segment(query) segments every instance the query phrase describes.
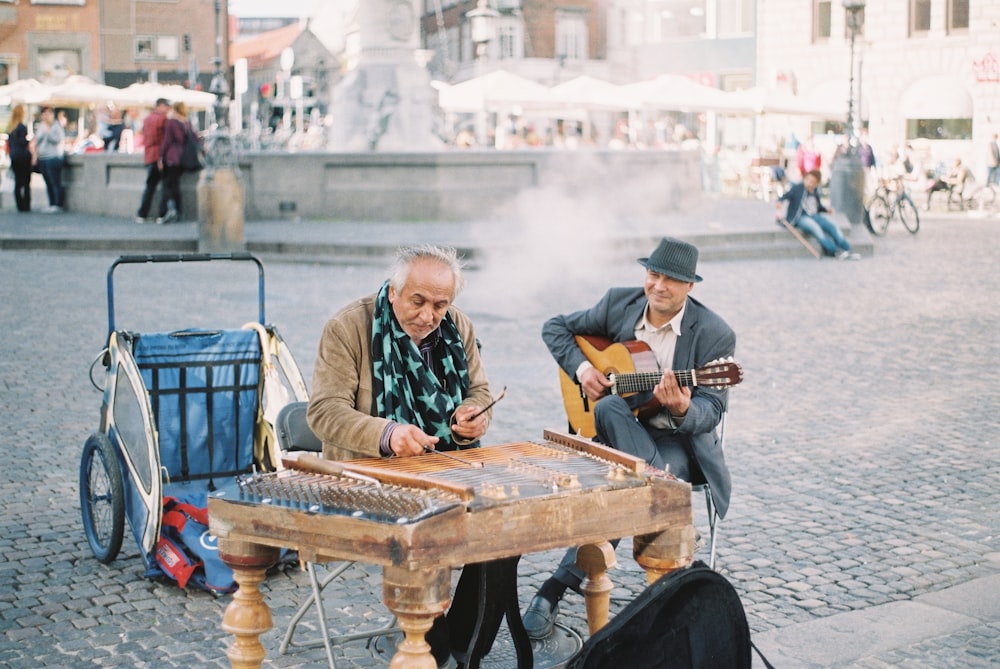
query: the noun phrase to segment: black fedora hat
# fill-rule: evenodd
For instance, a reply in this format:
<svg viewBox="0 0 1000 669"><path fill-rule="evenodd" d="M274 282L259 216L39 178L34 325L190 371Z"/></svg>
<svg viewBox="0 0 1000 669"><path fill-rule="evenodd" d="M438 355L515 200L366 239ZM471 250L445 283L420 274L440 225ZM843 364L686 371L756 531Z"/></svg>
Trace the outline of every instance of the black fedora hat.
<svg viewBox="0 0 1000 669"><path fill-rule="evenodd" d="M689 282L699 282L703 279L695 272L698 258L698 251L696 247L686 242L674 238L664 237L650 256L646 258L641 258L637 261L649 270L665 275L680 281Z"/></svg>

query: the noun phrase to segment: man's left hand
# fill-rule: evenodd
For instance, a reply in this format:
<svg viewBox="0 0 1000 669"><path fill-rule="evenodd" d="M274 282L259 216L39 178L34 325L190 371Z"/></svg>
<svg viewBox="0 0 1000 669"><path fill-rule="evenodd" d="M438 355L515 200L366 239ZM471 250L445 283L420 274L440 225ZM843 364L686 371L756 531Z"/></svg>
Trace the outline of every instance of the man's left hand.
<svg viewBox="0 0 1000 669"><path fill-rule="evenodd" d="M673 416L679 418L685 416L690 405L691 395L690 388L680 386L673 371L667 370L663 375L659 383L653 390L654 398Z"/></svg>
<svg viewBox="0 0 1000 669"><path fill-rule="evenodd" d="M475 440L483 436L486 432L488 425L488 419L486 413L474 418L475 414L480 413L483 408L472 405L462 405L457 408L453 416L453 422L451 426L452 432L466 440Z"/></svg>

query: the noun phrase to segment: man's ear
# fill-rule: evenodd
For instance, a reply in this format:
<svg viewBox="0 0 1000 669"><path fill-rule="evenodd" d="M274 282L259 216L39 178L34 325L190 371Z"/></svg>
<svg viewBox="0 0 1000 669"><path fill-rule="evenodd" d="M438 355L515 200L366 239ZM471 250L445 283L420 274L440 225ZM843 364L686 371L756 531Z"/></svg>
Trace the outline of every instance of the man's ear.
<svg viewBox="0 0 1000 669"><path fill-rule="evenodd" d="M388 288L388 294L387 292L388 301L392 304L396 297L396 292L393 286L390 284Z"/></svg>

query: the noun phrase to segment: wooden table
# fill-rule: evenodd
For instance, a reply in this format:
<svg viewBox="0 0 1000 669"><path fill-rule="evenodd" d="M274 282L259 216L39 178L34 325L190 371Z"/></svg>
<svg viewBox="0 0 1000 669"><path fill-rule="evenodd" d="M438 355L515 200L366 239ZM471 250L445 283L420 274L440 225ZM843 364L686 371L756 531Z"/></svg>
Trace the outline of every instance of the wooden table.
<svg viewBox="0 0 1000 669"><path fill-rule="evenodd" d="M635 560L645 569L650 583L671 570L687 567L693 560L695 529L693 525L690 485L647 467L640 460L568 434L546 430L542 442L520 442L458 452L401 459L368 459L334 463L306 455L297 466L313 473L291 470L255 477L259 480L227 486L209 495L210 531L219 538L220 557L233 569L239 587L224 614L222 628L236 638L227 651L233 669L259 668L266 655L259 637L271 627L271 616L259 587L283 546L297 550L301 560L316 562L351 560L383 566L383 602L398 619L405 636L392 660L391 669L436 669L425 634L450 603L451 568L563 547L580 546L578 562L588 575L583 585L591 635L607 622L611 584L604 571L615 562L608 539L633 535Z"/></svg>

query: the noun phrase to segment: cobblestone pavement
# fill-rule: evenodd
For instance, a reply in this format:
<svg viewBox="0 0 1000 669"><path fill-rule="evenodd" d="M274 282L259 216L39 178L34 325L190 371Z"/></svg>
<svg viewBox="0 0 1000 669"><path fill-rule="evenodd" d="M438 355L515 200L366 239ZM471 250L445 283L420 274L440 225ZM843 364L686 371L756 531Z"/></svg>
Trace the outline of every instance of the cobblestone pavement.
<svg viewBox="0 0 1000 669"><path fill-rule="evenodd" d="M738 333L737 359L744 365L745 382L731 392L727 453L735 481L731 512L722 525L718 567L738 588L755 634L908 599L1000 572L1000 450L997 443L1000 378L997 374L1000 279L995 271L1000 230L996 221L931 217L913 238L899 228L876 242L875 256L858 262L771 260L703 263L694 294L725 316ZM98 425L99 396L86 377L107 333L105 274L116 254L0 253L0 308L9 350L0 363L0 399L5 412L4 449L8 454L0 495L0 667L228 667L220 618L228 600L145 580L135 543L127 535L123 552L109 567L99 564L88 551L80 519L77 477L82 443ZM542 428L564 425L555 369L539 338L541 323L553 313L590 306L609 284L635 284L642 276L636 263L591 263L580 251L564 259L549 245L532 254L490 258L470 274L459 302L476 321L491 381L509 387L489 435L492 444L541 436ZM179 273L160 265L132 268L119 279L118 325L145 332L206 324L237 327L255 316L255 275L213 265ZM381 266L294 263L266 257L268 320L278 325L308 377L324 318L349 299L374 290L384 274ZM985 624L843 665L857 668L1000 666L1000 624ZM274 573L263 586L277 627L263 636L270 667L323 667L323 651L314 649L278 656L282 628L304 595L306 579L295 567ZM356 565L344 589L327 602L339 625L369 624L383 614L379 571ZM550 571L561 551L524 556L519 584L522 606ZM644 581L624 542L613 579L627 590L638 593ZM340 669L385 665L360 643L336 650ZM585 637L582 599L568 596L562 621ZM695 514L704 527L700 502Z"/></svg>

